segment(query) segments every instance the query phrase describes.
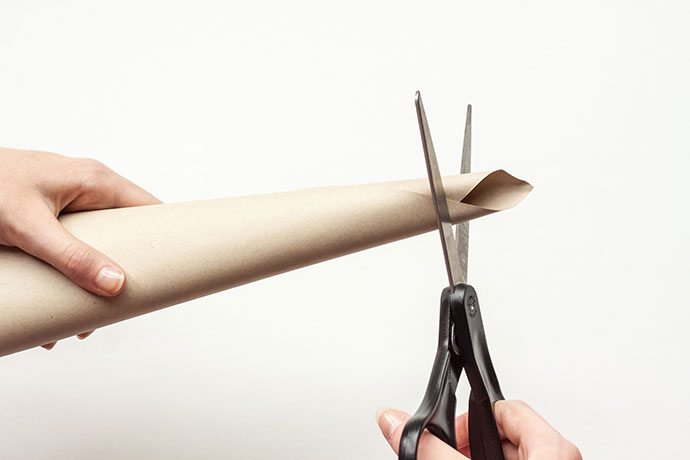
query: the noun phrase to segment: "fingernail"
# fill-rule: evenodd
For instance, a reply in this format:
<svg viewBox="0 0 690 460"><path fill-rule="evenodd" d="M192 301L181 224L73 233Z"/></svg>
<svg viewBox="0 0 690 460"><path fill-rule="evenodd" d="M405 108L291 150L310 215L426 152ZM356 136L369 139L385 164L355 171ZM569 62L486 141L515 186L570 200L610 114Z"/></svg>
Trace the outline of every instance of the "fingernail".
<svg viewBox="0 0 690 460"><path fill-rule="evenodd" d="M86 332L78 334L77 337L78 339L83 340L92 334L95 331L88 331L90 332Z"/></svg>
<svg viewBox="0 0 690 460"><path fill-rule="evenodd" d="M380 418L383 413L388 411L392 409L389 406L383 405L376 410L375 417L377 424Z"/></svg>
<svg viewBox="0 0 690 460"><path fill-rule="evenodd" d="M114 294L120 291L125 280L125 275L123 271L118 268L109 266L101 269L96 278L95 282L98 287L106 292Z"/></svg>
<svg viewBox="0 0 690 460"><path fill-rule="evenodd" d="M50 343L42 345L42 349L43 348L47 350L51 350L56 344L56 342L52 342L54 343Z"/></svg>
<svg viewBox="0 0 690 460"><path fill-rule="evenodd" d="M391 440L397 428L402 424L403 420L401 416L394 410L388 407L382 406L377 411L377 422L383 434L387 440Z"/></svg>

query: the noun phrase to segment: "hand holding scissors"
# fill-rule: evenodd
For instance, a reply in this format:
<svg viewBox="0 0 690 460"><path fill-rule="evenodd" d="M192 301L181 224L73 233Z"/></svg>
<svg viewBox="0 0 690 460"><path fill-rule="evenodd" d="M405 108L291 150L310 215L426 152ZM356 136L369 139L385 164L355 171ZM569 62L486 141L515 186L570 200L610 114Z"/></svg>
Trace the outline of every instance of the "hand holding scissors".
<svg viewBox="0 0 690 460"><path fill-rule="evenodd" d="M498 401L494 406L494 412L502 443L503 454L506 460L582 460L582 456L576 446L565 438L530 407L522 401ZM466 460L470 457L467 412L455 418L455 430L458 448L454 449L430 433L423 436L420 442L418 460ZM377 411L377 423L393 450L397 453L404 424L409 419L409 415L399 410L384 407Z"/></svg>
<svg viewBox="0 0 690 460"><path fill-rule="evenodd" d="M427 169L448 277L449 286L442 290L437 351L426 392L419 408L411 417L399 411L387 410L377 416L377 421L400 460L421 460L463 458L470 457L474 460L548 460L576 460L581 458L578 449L563 438L529 407L519 402L505 402L488 349L477 292L467 281L469 222L460 223L454 236L447 200L421 96L417 91L415 102ZM455 419L457 382L464 369L471 387L467 413ZM461 173L470 173L472 106L468 106L462 155Z"/></svg>

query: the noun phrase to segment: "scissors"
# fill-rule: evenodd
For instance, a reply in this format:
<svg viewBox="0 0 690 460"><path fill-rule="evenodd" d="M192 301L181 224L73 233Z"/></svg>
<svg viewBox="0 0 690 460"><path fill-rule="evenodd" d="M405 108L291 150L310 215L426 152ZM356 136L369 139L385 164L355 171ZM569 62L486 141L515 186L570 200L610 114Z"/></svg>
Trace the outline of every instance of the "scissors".
<svg viewBox="0 0 690 460"><path fill-rule="evenodd" d="M467 283L467 271L469 232L469 222L459 223L454 236L449 210L422 100L421 94L416 92L415 102L425 158L449 282L449 286L443 289L441 296L438 346L429 382L421 405L404 427L399 448L399 460L416 460L419 442L425 429L452 447L458 449L455 431L456 391L459 378L464 368L471 387L468 409L469 446L472 460L504 460L502 446L492 408L496 401L504 399L488 350L477 293L473 287ZM471 168L471 129L472 107L468 104L462 154L461 173L469 173Z"/></svg>

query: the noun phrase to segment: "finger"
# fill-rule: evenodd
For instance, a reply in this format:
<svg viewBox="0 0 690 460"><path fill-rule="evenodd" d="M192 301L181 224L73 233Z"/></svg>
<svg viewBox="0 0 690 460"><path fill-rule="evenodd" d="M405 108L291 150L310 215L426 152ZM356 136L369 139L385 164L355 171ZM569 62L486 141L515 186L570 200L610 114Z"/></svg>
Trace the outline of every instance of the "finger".
<svg viewBox="0 0 690 460"><path fill-rule="evenodd" d="M64 211L68 212L88 210L160 204L160 200L145 190L111 170L101 163L93 160L79 160L80 170L80 180L73 184L77 189L77 194L64 204Z"/></svg>
<svg viewBox="0 0 690 460"><path fill-rule="evenodd" d="M116 180L116 196L115 194L116 207L123 207L140 206L157 204L161 204L163 202L147 191L130 181L118 175L117 176L118 180Z"/></svg>
<svg viewBox="0 0 690 460"><path fill-rule="evenodd" d="M498 427L502 435L514 444L518 446L528 444L533 441L537 441L557 435L560 438L560 434L553 428L535 411L528 405L521 401L512 400L510 401L497 401L494 406L494 412Z"/></svg>
<svg viewBox="0 0 690 460"><path fill-rule="evenodd" d="M51 350L56 344L58 342L53 342L51 343L45 344L41 346L43 348L47 350Z"/></svg>
<svg viewBox="0 0 690 460"><path fill-rule="evenodd" d="M520 460L519 451L518 447L514 445L511 441L507 440L502 440L502 448L504 456L504 460Z"/></svg>
<svg viewBox="0 0 690 460"><path fill-rule="evenodd" d="M38 206L18 227L13 244L23 250L47 262L52 265L81 287L96 294L107 296L113 296L118 294L123 290L126 281L124 271L119 265L103 254L78 239L66 230L52 214L49 209Z"/></svg>
<svg viewBox="0 0 690 460"><path fill-rule="evenodd" d="M565 460L582 460L582 456L578 448L566 439L535 411L525 403L521 401L497 401L494 407L494 411L498 426L502 428L507 438L517 447L523 458L557 458Z"/></svg>
<svg viewBox="0 0 690 460"><path fill-rule="evenodd" d="M77 333L77 337L79 340L83 340L90 336L94 331L95 330L93 330L86 332L78 334Z"/></svg>
<svg viewBox="0 0 690 460"><path fill-rule="evenodd" d="M401 437L405 422L409 419L409 415L401 411L389 408L384 406L377 411L376 416L377 422L384 436L397 456ZM450 446L428 432L424 432L420 441L417 456L418 460L468 460L465 456Z"/></svg>
<svg viewBox="0 0 690 460"><path fill-rule="evenodd" d="M456 417L455 426L456 438L459 451L464 455L468 457L470 456L469 444L468 413L466 412Z"/></svg>

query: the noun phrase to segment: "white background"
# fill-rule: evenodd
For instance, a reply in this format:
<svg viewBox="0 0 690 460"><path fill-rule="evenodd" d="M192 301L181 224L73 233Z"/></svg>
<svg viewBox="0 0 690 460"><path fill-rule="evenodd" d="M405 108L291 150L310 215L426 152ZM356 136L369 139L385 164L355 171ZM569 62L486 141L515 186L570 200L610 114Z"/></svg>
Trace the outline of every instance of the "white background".
<svg viewBox="0 0 690 460"><path fill-rule="evenodd" d="M168 202L277 191L321 185L365 183L425 176L413 101L414 90L422 90L443 172L458 171L465 104L474 104L474 170L503 168L535 185L533 193L515 209L471 224L470 279L480 294L492 356L506 397L526 399L590 459L682 458L687 447L690 254L687 175L690 164L690 35L688 2L374 2L211 2L207 1L27 2L0 2L0 145L99 159ZM0 359L0 459L395 459L374 423L373 411L382 403L414 412L423 394L435 350L439 293L445 281L438 235L431 233L269 279L99 330L86 341L64 340L51 352L35 349ZM467 388L463 383L458 395L464 404Z"/></svg>

